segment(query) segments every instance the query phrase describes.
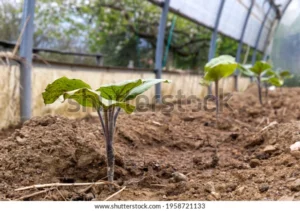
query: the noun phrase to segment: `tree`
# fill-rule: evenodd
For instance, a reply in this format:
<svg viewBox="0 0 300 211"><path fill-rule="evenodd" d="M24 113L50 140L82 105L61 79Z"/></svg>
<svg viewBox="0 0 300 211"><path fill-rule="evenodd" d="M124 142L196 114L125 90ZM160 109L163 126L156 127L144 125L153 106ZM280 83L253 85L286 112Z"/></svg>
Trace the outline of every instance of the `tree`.
<svg viewBox="0 0 300 211"><path fill-rule="evenodd" d="M20 21L21 7L15 7L14 4L18 5L17 4L17 3L13 1L8 2L1 0L0 1L0 40L10 41L14 41L18 38Z"/></svg>

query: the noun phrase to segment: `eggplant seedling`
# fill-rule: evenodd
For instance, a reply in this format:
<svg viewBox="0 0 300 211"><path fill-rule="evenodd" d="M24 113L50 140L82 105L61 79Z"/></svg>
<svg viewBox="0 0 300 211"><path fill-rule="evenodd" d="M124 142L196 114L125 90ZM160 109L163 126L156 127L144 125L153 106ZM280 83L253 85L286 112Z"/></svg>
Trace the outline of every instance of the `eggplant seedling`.
<svg viewBox="0 0 300 211"><path fill-rule="evenodd" d="M279 73L278 75L279 77L282 81L283 82L281 86L284 84L285 79L289 79L294 77L293 76L290 72L291 71L285 70L284 70L280 72Z"/></svg>
<svg viewBox="0 0 300 211"><path fill-rule="evenodd" d="M284 81L280 78L279 73L278 75L275 71L269 70L268 70L265 75L267 76L263 77L262 76L262 81L264 82L268 85L272 85L278 87L282 86Z"/></svg>
<svg viewBox="0 0 300 211"><path fill-rule="evenodd" d="M135 109L135 106L129 104L128 101L133 99L147 90L154 85L162 82L169 83L169 80L155 79L141 80L143 79L125 81L117 84L104 85L95 90L92 90L90 85L78 79L69 79L63 76L47 86L44 93L42 93L45 104L52 104L59 98L62 96L64 101L70 99L74 100L82 106L87 107L92 107L97 111L103 131L106 143L107 163L107 175L109 183L114 181L114 166L115 160L113 144L116 121L120 111L122 109L128 114L132 113Z"/></svg>
<svg viewBox="0 0 300 211"><path fill-rule="evenodd" d="M271 70L271 65L268 63L264 61L258 61L253 65L255 66L249 67L249 65L239 66L243 74L248 75L246 76L254 77L257 79L258 93L259 101L262 106L262 92L261 88L262 76L264 76L267 72L267 71Z"/></svg>
<svg viewBox="0 0 300 211"><path fill-rule="evenodd" d="M263 82L265 87L265 96L267 102L268 100L268 96L269 86L273 85L274 86L281 86L280 84L281 82L275 71L272 70L270 69L268 70L263 74L261 78L261 82Z"/></svg>
<svg viewBox="0 0 300 211"><path fill-rule="evenodd" d="M212 59L205 65L204 72L205 73L203 79L200 83L202 85L210 85L211 81L215 83L215 95L216 111L216 115L218 119L219 107L219 83L220 79L225 78L233 74L238 65L236 62L234 57L227 55L223 55Z"/></svg>
<svg viewBox="0 0 300 211"><path fill-rule="evenodd" d="M271 77L268 78L266 82L269 84L270 84L277 87L282 87L284 84L285 79L288 79L293 77L293 75L287 70L286 70L279 72L280 73L274 72L272 70L272 74Z"/></svg>

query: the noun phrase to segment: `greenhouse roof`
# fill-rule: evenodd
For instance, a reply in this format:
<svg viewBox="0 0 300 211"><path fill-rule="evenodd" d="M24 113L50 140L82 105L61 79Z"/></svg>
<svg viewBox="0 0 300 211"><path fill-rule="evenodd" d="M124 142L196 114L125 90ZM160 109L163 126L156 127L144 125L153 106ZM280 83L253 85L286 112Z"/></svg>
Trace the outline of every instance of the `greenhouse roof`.
<svg viewBox="0 0 300 211"><path fill-rule="evenodd" d="M194 22L212 29L214 28L219 13L221 15L218 32L224 35L239 41L245 24L248 11L250 11L250 14L247 25L245 29L245 35L243 39L244 43L254 47L256 47L257 35L261 33L257 46L257 50L264 51L267 46L268 38L272 30L275 20L279 20L292 0L254 0L256 1L248 0L225 0L222 10L219 9L222 1L192 0L170 0L170 11L192 20ZM148 0L151 2L159 5L166 0ZM251 8L252 1L254 6ZM260 33L261 26L262 28Z"/></svg>

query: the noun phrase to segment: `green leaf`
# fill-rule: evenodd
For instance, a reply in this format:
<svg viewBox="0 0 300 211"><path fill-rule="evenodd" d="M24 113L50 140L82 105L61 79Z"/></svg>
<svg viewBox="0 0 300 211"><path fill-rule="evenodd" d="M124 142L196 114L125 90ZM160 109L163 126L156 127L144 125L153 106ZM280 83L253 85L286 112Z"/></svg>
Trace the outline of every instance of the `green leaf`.
<svg viewBox="0 0 300 211"><path fill-rule="evenodd" d="M294 76L287 70L285 70L281 72L280 71L279 76L284 79L288 78L292 78Z"/></svg>
<svg viewBox="0 0 300 211"><path fill-rule="evenodd" d="M47 86L45 90L42 94L44 101L45 104L50 104L54 102L62 95L66 92L74 90L81 88L86 88L90 89L91 87L87 84L81 80L77 79L69 79L66 77L62 77L56 80L52 83Z"/></svg>
<svg viewBox="0 0 300 211"><path fill-rule="evenodd" d="M238 65L237 64L234 57L227 55L223 55L209 61L205 66L205 71L204 80L209 81L216 81L222 78L228 77L229 75L233 74Z"/></svg>
<svg viewBox="0 0 300 211"><path fill-rule="evenodd" d="M263 72L268 70L272 68L270 64L264 61L257 61L254 65L254 66L249 69L254 73L254 74L258 76L262 74Z"/></svg>
<svg viewBox="0 0 300 211"><path fill-rule="evenodd" d="M75 90L69 92L65 92L63 95L64 100L68 99L72 99L74 100L81 105L85 107L93 107L97 109L99 109L103 104L101 100L100 102L100 95L99 93L87 88L83 88Z"/></svg>
<svg viewBox="0 0 300 211"><path fill-rule="evenodd" d="M241 71L242 75L246 75L244 76L252 77L256 75L249 69L253 66L250 64L246 64L244 65L238 65L238 69Z"/></svg>
<svg viewBox="0 0 300 211"><path fill-rule="evenodd" d="M92 90L90 86L80 80L74 79L71 80L65 77L63 77L55 81L51 84L47 86L46 90L43 94L45 104L49 104L54 102L58 98L62 95L64 100L69 99L73 99L81 105L87 107L93 107L97 109L102 108L106 110L113 106L118 107L124 109L126 113L132 113L136 107L125 102L126 101L134 98L138 95L149 89L152 86L156 84L161 82L165 82L169 83L170 81L162 79L134 80L127 81L117 84L105 85L96 90L97 91Z"/></svg>
<svg viewBox="0 0 300 211"><path fill-rule="evenodd" d="M265 82L269 83L269 79L275 77L279 78L279 75L278 77L277 73L270 69L269 69L265 70L265 71L261 73L260 78L261 76L261 81L264 82Z"/></svg>
<svg viewBox="0 0 300 211"><path fill-rule="evenodd" d="M101 97L99 92L90 89L84 88L80 89L79 89L68 92L63 95L65 101L67 99L72 99L79 103L81 105L87 107L93 107L97 109L102 108L106 110L113 106L119 107L125 110L125 112L129 114L133 112L135 110L135 106L129 104L125 102L119 102L114 100L106 99L103 97Z"/></svg>
<svg viewBox="0 0 300 211"><path fill-rule="evenodd" d="M125 98L132 89L142 84L144 82L140 79L136 80L130 80L122 82L118 84L117 84L104 85L95 91L99 91L101 92L101 96L107 99L109 99L119 101L124 101Z"/></svg>
<svg viewBox="0 0 300 211"><path fill-rule="evenodd" d="M128 94L125 99L125 101L134 99L137 95L144 93L146 91L154 85L162 82L165 83L171 83L171 81L170 80L160 79L147 79L142 81L144 82L140 85L130 90Z"/></svg>
<svg viewBox="0 0 300 211"><path fill-rule="evenodd" d="M122 108L127 114L131 114L135 109L135 106L132 105L124 102L117 102L116 101L115 106Z"/></svg>
<svg viewBox="0 0 300 211"><path fill-rule="evenodd" d="M102 97L103 97L107 99L114 100L121 102L133 99L138 95L141 94L146 91L152 86L156 84L161 82L165 82L169 83L170 81L163 79L149 79L143 80L140 79L136 80L131 80L123 82L118 84L113 84L101 86L101 87L95 91L100 91L101 98Z"/></svg>
<svg viewBox="0 0 300 211"><path fill-rule="evenodd" d="M274 70L268 69L261 74L262 75L268 77L277 77L277 76L276 72L272 71Z"/></svg>
<svg viewBox="0 0 300 211"><path fill-rule="evenodd" d="M274 77L270 77L267 81L269 84L279 87L283 85L284 81L279 78L275 76Z"/></svg>

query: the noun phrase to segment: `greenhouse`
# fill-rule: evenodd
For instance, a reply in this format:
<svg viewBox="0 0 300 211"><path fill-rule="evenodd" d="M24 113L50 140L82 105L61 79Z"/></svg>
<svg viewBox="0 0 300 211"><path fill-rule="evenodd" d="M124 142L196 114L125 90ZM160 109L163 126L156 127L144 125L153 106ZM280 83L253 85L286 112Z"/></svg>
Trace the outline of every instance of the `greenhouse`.
<svg viewBox="0 0 300 211"><path fill-rule="evenodd" d="M190 209L186 206L196 206L192 209L205 209L205 201L300 201L300 78L299 74L300 58L300 0L88 0L1 0L0 5L0 89L0 201L193 201L204 202L187 205L171 204L158 205L168 209ZM12 209L0 202L0 210Z"/></svg>

